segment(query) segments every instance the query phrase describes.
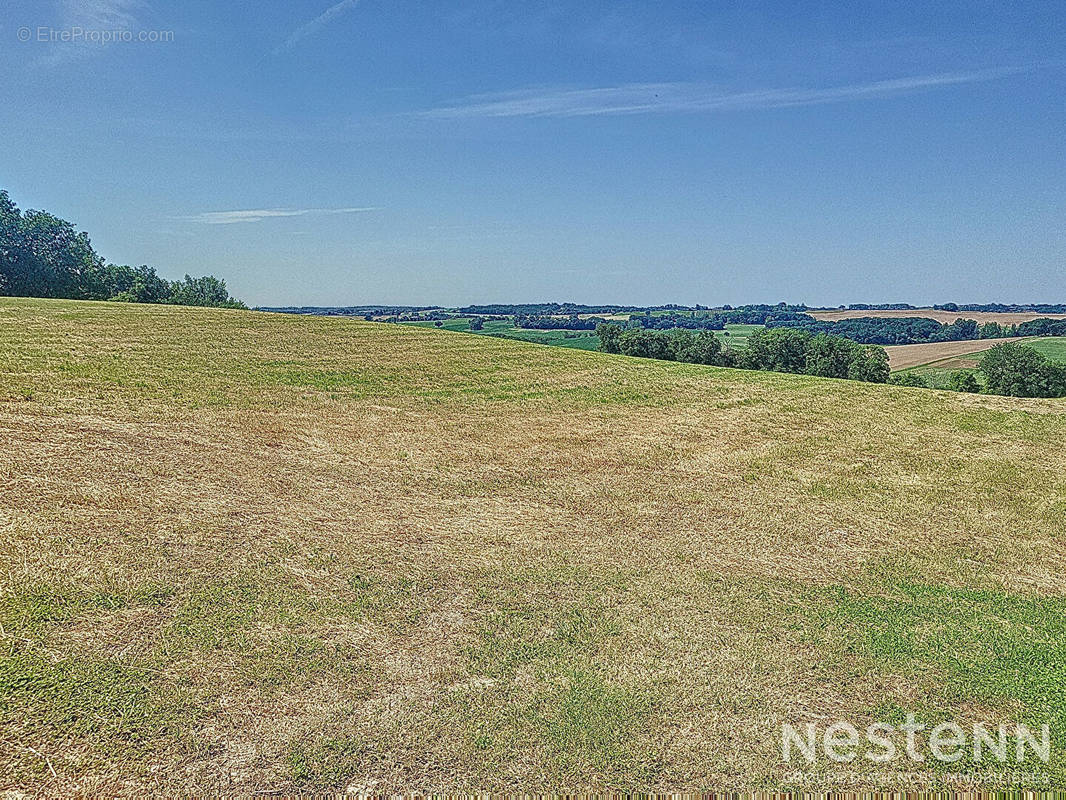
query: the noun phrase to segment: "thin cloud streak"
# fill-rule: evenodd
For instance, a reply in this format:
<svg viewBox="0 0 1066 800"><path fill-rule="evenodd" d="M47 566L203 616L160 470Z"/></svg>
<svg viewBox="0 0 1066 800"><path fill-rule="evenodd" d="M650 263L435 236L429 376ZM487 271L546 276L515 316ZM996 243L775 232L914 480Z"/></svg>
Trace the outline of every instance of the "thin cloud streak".
<svg viewBox="0 0 1066 800"><path fill-rule="evenodd" d="M273 51L273 55L278 55L292 49L304 39L316 33L328 24L334 19L352 8L360 2L360 0L343 0L330 7L313 19L295 29L286 40Z"/></svg>
<svg viewBox="0 0 1066 800"><path fill-rule="evenodd" d="M347 207L332 209L269 209L235 210L204 212L181 218L195 222L210 225L220 225L240 223L260 222L267 219L310 216L319 215L331 215L361 213L382 210L378 207Z"/></svg>
<svg viewBox="0 0 1066 800"><path fill-rule="evenodd" d="M86 31L126 31L136 29L138 22L135 13L145 8L143 0L62 0L59 4L59 28L64 31L79 29ZM48 68L59 66L101 53L109 49L112 43L104 40L94 41L87 38L77 40L50 42L44 55L34 61L34 65Z"/></svg>
<svg viewBox="0 0 1066 800"><path fill-rule="evenodd" d="M526 90L489 95L472 96L454 105L418 112L419 117L433 119L454 119L532 117L573 117L673 113L691 113L795 107L888 97L926 89L988 81L1030 71L1036 68L1031 66L948 73L884 80L870 83L819 89L789 88L736 92L725 91L709 85L682 82L631 84L614 87L554 91Z"/></svg>

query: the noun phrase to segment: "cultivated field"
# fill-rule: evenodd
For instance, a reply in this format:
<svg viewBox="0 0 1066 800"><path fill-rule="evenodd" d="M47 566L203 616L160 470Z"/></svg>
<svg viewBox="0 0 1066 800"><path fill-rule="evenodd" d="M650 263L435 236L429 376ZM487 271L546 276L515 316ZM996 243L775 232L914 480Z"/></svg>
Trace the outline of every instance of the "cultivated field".
<svg viewBox="0 0 1066 800"><path fill-rule="evenodd" d="M889 356L890 367L894 371L941 361L951 358L980 353L1002 343L1012 342L1017 343L1027 342L1026 338L1001 338L886 346L885 349Z"/></svg>
<svg viewBox="0 0 1066 800"><path fill-rule="evenodd" d="M850 310L808 311L807 313L819 320L834 321L844 319L871 317L902 318L916 317L933 319L942 323L949 324L960 318L975 320L979 323L994 322L1005 325L1017 324L1039 318L1062 319L1066 318L1066 314L1045 314L1030 312L1006 313L1008 312L943 311L931 309L904 309L902 310Z"/></svg>
<svg viewBox="0 0 1066 800"><path fill-rule="evenodd" d="M961 348L964 352L944 356L942 351L934 349L943 344L886 347L890 357L890 362L904 362L904 366L892 368L911 371L921 376L931 388L948 389L952 372L959 370L977 372L977 380L983 384L983 378L977 370L981 359L988 346L984 346L976 350L971 347ZM1066 337L1047 337L1043 338L1017 338L984 340L993 344L1003 342L1013 342L1033 348L1052 361L1066 363ZM951 343L959 345L983 345L981 341ZM931 349L907 352L910 347ZM900 350L904 353L893 353Z"/></svg>
<svg viewBox="0 0 1066 800"><path fill-rule="evenodd" d="M47 794L462 791L788 787L793 769L837 770L839 763L784 764L780 748L780 724L918 720L1051 725L1053 786L1066 784L1066 550L1066 406L1063 402L968 395L627 358L415 327L258 313L120 304L3 299L0 312L0 789ZM861 770L956 772L961 764L901 762Z"/></svg>

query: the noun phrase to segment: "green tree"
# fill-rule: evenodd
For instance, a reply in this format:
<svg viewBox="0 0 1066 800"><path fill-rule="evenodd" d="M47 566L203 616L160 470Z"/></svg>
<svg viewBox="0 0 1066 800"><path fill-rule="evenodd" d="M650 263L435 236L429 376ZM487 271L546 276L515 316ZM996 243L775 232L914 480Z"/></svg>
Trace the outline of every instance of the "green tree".
<svg viewBox="0 0 1066 800"><path fill-rule="evenodd" d="M1043 355L1030 347L1015 343L1003 343L992 348L981 358L980 369L985 376L988 392L995 394L1023 397L1057 397L1066 395L1066 367L1050 363Z"/></svg>
<svg viewBox="0 0 1066 800"><path fill-rule="evenodd" d="M85 294L88 299L109 299L128 302L151 303L167 303L171 296L171 283L157 275L155 269L144 265L137 267L123 266L109 264L93 269L85 278Z"/></svg>
<svg viewBox="0 0 1066 800"><path fill-rule="evenodd" d="M875 346L862 346L856 353L849 366L848 375L849 379L875 383L885 383L890 375L890 366L887 352L883 347Z"/></svg>
<svg viewBox="0 0 1066 800"><path fill-rule="evenodd" d="M244 304L233 299L230 295L226 286L226 282L213 276L205 276L196 278L186 275L183 281L176 281L171 284L171 291L167 302L178 305L212 307L245 308Z"/></svg>
<svg viewBox="0 0 1066 800"><path fill-rule="evenodd" d="M940 341L953 341L972 340L978 338L978 323L971 319L958 318L951 324L943 327L934 338Z"/></svg>
<svg viewBox="0 0 1066 800"><path fill-rule="evenodd" d="M622 333L621 327L616 324L610 323L600 323L595 330L600 341L599 350L606 353L617 354L621 353L620 344L620 337Z"/></svg>
<svg viewBox="0 0 1066 800"><path fill-rule="evenodd" d="M849 340L838 337L832 337L825 334L818 334L809 341L807 346L806 361L804 373L812 375L835 378L847 378L851 363L855 359L859 346Z"/></svg>
<svg viewBox="0 0 1066 800"><path fill-rule="evenodd" d="M621 353L625 355L665 360L674 360L674 351L670 334L660 331L645 329L635 329L623 332L619 338L619 348Z"/></svg>
<svg viewBox="0 0 1066 800"><path fill-rule="evenodd" d="M980 386L972 371L968 370L955 370L950 374L948 382L948 388L953 391L969 393L978 393L980 390Z"/></svg>
<svg viewBox="0 0 1066 800"><path fill-rule="evenodd" d="M750 369L795 373L803 373L806 367L807 347L809 341L813 338L810 332L798 328L778 327L757 331L750 337L739 360L739 366Z"/></svg>
<svg viewBox="0 0 1066 800"><path fill-rule="evenodd" d="M211 276L193 278L187 275L183 281L170 282L157 275L155 269L146 266L134 267L107 264L93 249L87 233L76 230L72 224L44 211L20 211L4 190L0 190L0 294L5 295L157 303L244 308L244 304L231 297L224 281Z"/></svg>
<svg viewBox="0 0 1066 800"><path fill-rule="evenodd" d="M84 284L86 277L102 265L102 260L93 249L86 233L77 231L70 223L43 211L29 210L21 213L6 191L0 190L0 289L5 295L65 298L81 298L86 296Z"/></svg>
<svg viewBox="0 0 1066 800"><path fill-rule="evenodd" d="M697 333L686 330L679 330L674 334L672 343L674 354L674 360L690 363L724 366L729 364L729 356L718 337L709 330L702 330Z"/></svg>

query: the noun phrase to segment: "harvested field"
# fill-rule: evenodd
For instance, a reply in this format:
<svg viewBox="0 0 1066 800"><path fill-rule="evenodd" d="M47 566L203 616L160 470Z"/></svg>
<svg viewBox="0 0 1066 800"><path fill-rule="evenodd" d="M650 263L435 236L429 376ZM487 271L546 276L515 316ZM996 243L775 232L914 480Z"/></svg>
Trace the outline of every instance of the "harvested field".
<svg viewBox="0 0 1066 800"><path fill-rule="evenodd" d="M845 719L861 729L876 720L1051 725L1051 785L1066 783L1066 576L1066 405L1061 401L979 396L636 359L415 327L321 318L145 305L4 299L0 312L0 790L47 796L345 791L362 793L721 788L792 789L780 744L780 725ZM823 776L840 765L821 758L804 769ZM931 762L921 768L946 777L961 765Z"/></svg>
<svg viewBox="0 0 1066 800"><path fill-rule="evenodd" d="M1018 343L1027 341L1026 338L1003 338L888 346L884 348L888 352L890 367L894 371L941 361L953 357L982 352L1002 343L1011 342Z"/></svg>
<svg viewBox="0 0 1066 800"><path fill-rule="evenodd" d="M1016 313L1004 313L963 311L953 312L930 309L913 309L909 310L846 310L812 311L807 312L816 319L830 321L867 317L899 318L918 317L933 319L939 322L949 324L960 318L971 319L979 323L994 322L1005 325L1021 323L1040 318L1066 319L1066 314L1042 314L1030 312Z"/></svg>

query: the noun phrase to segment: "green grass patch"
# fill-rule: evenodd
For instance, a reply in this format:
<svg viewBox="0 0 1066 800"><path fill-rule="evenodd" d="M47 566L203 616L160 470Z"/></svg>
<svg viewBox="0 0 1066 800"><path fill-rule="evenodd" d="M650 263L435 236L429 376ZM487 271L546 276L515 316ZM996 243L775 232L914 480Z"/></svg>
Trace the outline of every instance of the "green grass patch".
<svg viewBox="0 0 1066 800"><path fill-rule="evenodd" d="M1066 363L1066 337L1049 337L1029 340L1024 343L1036 350L1050 360L1060 363Z"/></svg>
<svg viewBox="0 0 1066 800"><path fill-rule="evenodd" d="M0 624L10 634L20 637L37 638L55 624L72 621L90 613L116 611L125 608L167 605L174 591L160 584L152 583L126 587L107 587L96 589L77 588L69 584L55 584L37 583L15 586L0 598Z"/></svg>
<svg viewBox="0 0 1066 800"><path fill-rule="evenodd" d="M951 719L962 705L977 702L999 715L994 722L1021 722L1038 731L1040 725L1049 725L1053 742L1061 743L1066 733L1066 598L1016 594L994 589L963 588L932 584L884 570L880 590L837 588L822 612L822 621L842 635L846 651L860 658L870 669L898 671L920 691L920 720ZM1053 767L1061 777L1065 762L1053 748Z"/></svg>
<svg viewBox="0 0 1066 800"><path fill-rule="evenodd" d="M304 790L344 792L348 780L357 775L367 750L367 744L360 739L349 737L321 737L295 743L291 746L288 756L290 778L297 787Z"/></svg>

